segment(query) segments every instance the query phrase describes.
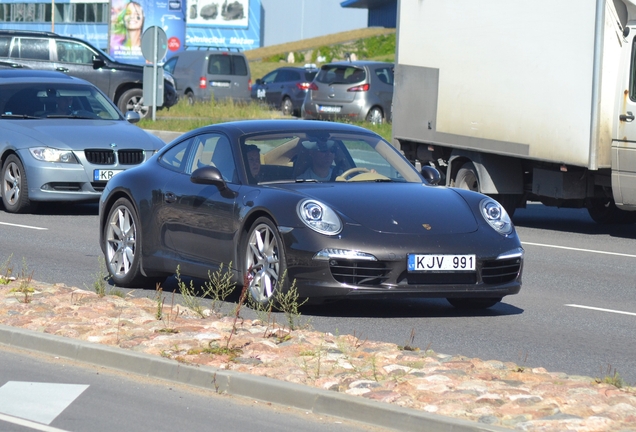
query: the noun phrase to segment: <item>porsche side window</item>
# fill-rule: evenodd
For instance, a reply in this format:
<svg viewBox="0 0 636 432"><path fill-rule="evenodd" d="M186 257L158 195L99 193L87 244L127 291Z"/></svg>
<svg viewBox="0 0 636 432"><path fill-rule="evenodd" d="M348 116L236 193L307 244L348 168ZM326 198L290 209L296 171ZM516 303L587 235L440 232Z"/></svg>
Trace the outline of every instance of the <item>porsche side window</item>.
<svg viewBox="0 0 636 432"><path fill-rule="evenodd" d="M225 136L216 134L205 134L195 138L193 147L194 155L190 169L192 173L196 169L206 166L215 166L221 173L226 182L236 182L236 167L230 146L230 142Z"/></svg>
<svg viewBox="0 0 636 432"><path fill-rule="evenodd" d="M184 172L186 171L185 163L186 159L185 158L186 152L191 141L192 140L187 140L182 142L175 145L164 153L159 159L159 163L164 166L177 171Z"/></svg>

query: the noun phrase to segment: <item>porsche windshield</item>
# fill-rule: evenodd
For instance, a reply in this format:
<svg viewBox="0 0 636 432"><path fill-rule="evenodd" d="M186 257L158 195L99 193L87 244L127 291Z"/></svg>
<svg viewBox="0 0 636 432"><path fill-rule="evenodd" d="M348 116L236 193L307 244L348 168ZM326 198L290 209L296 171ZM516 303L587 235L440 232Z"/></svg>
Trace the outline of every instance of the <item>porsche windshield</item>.
<svg viewBox="0 0 636 432"><path fill-rule="evenodd" d="M0 85L0 118L5 119L73 118L78 119L96 119L113 120L122 118L112 103L101 93L91 86L72 84L28 83L20 83L22 84Z"/></svg>
<svg viewBox="0 0 636 432"><path fill-rule="evenodd" d="M372 135L344 133L332 133L324 131L309 131L301 133L273 133L246 137L241 144L242 151L250 182L290 182L360 181L377 182L422 182L421 178L412 165L387 142Z"/></svg>

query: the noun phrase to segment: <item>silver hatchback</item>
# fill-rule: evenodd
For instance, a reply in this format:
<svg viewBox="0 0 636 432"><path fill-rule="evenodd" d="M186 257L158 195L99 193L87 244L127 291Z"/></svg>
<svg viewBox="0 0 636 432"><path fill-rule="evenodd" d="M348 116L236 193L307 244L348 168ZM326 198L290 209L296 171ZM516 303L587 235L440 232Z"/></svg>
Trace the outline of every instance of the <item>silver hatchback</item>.
<svg viewBox="0 0 636 432"><path fill-rule="evenodd" d="M311 85L306 95L302 108L302 117L306 119L326 119L330 120L345 118L354 121L368 121L374 123L380 123L391 120L391 110L393 93L394 73L394 67L393 63L367 61L355 61L351 62L336 62L323 65Z"/></svg>

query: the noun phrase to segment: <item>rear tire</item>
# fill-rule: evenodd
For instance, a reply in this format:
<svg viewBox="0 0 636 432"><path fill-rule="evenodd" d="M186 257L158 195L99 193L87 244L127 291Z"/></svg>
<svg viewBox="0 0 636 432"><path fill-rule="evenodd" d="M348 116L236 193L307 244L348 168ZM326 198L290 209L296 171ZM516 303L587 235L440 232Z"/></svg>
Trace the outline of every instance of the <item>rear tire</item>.
<svg viewBox="0 0 636 432"><path fill-rule="evenodd" d="M286 116L291 116L294 114L293 105L291 100L289 97L285 97L282 101L281 106L282 114Z"/></svg>
<svg viewBox="0 0 636 432"><path fill-rule="evenodd" d="M447 298L447 301L454 307L460 309L470 309L474 310L490 308L500 302L503 298Z"/></svg>
<svg viewBox="0 0 636 432"><path fill-rule="evenodd" d="M22 163L18 156L13 154L8 156L2 168L2 200L5 210L10 213L23 213L31 209L31 203L29 199L27 177Z"/></svg>
<svg viewBox="0 0 636 432"><path fill-rule="evenodd" d="M143 105L143 90L139 88L130 89L123 93L118 102L118 107L124 114L128 111L132 111L136 112L140 115L141 119L145 118L148 114L150 109L148 106Z"/></svg>
<svg viewBox="0 0 636 432"><path fill-rule="evenodd" d="M366 117L366 121L371 123L374 124L379 124L383 123L384 117L382 110L378 107L374 107L369 110L369 111Z"/></svg>
<svg viewBox="0 0 636 432"><path fill-rule="evenodd" d="M195 102L194 95L191 91L189 91L185 93L185 96L189 106L195 105L194 104Z"/></svg>

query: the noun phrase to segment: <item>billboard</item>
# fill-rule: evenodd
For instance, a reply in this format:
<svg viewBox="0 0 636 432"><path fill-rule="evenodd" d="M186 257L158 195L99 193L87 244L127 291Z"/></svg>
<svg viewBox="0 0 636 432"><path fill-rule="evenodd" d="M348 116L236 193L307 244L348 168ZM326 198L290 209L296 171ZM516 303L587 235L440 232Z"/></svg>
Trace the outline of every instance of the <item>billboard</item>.
<svg viewBox="0 0 636 432"><path fill-rule="evenodd" d="M257 48L261 46L261 23L262 11L261 0L188 0L186 18L187 22L186 43L188 47L213 47L246 50Z"/></svg>
<svg viewBox="0 0 636 432"><path fill-rule="evenodd" d="M115 59L123 62L137 64L144 64L145 60L141 51L141 38L144 31L151 26L159 26L166 32L168 43L168 56L172 53L184 49L185 45L186 24L185 19L185 0L110 0L111 17L109 31L109 54Z"/></svg>

